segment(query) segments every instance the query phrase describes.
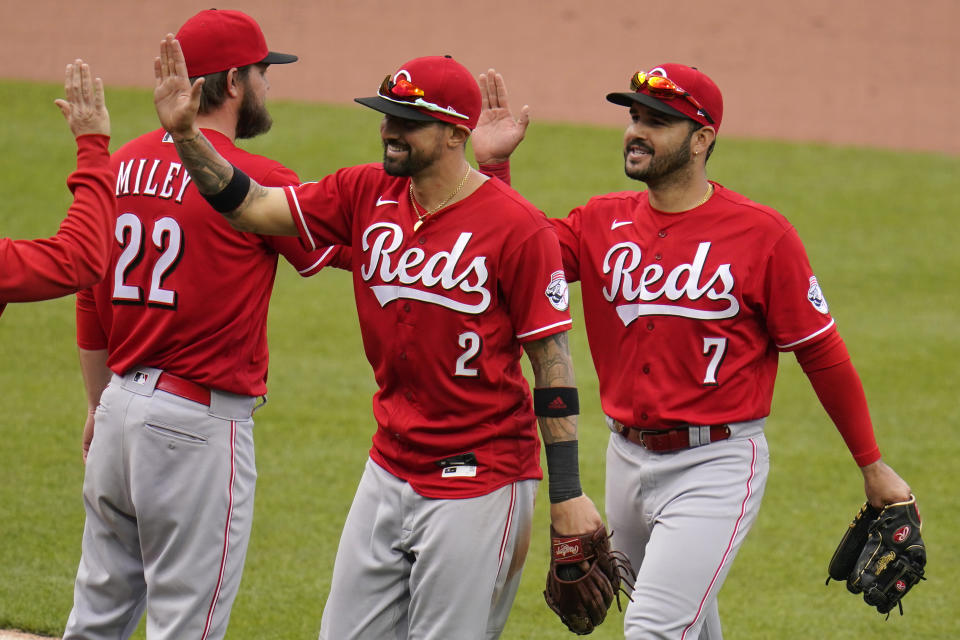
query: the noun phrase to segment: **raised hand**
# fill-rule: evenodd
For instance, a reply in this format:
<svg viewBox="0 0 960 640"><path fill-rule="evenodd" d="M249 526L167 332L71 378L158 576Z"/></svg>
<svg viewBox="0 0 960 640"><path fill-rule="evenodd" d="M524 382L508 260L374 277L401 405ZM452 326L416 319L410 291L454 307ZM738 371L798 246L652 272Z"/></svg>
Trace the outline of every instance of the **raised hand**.
<svg viewBox="0 0 960 640"><path fill-rule="evenodd" d="M89 65L77 58L73 63L67 65L64 85L65 99L56 99L55 103L62 113L75 137L90 134L110 135L110 124L109 115L105 105L103 84L100 78L92 79Z"/></svg>
<svg viewBox="0 0 960 640"><path fill-rule="evenodd" d="M155 59L154 65L156 84L154 94L155 107L162 126L173 136L175 141L191 138L199 134L199 128L195 126L196 117L199 107L203 79L200 78L191 86L184 57L179 43L172 34L168 34L161 43L160 56Z"/></svg>
<svg viewBox="0 0 960 640"><path fill-rule="evenodd" d="M471 142L477 162L485 164L505 162L523 139L529 122L529 107L525 104L520 111L519 116L514 116L509 107L507 90L502 76L491 68L484 74L480 74L478 81L480 87L482 100L482 110L476 127L471 137Z"/></svg>

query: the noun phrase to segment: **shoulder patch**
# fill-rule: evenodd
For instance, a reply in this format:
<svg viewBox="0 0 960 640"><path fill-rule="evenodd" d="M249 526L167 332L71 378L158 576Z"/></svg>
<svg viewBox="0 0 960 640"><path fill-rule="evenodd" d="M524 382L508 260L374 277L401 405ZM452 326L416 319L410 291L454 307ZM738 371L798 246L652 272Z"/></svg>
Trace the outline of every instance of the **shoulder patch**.
<svg viewBox="0 0 960 640"><path fill-rule="evenodd" d="M808 300L817 311L823 314L828 314L829 310L828 305L824 297L821 289L815 276L811 276L809 279L809 286L807 294Z"/></svg>
<svg viewBox="0 0 960 640"><path fill-rule="evenodd" d="M569 298L568 285L565 279L565 274L561 269L552 273L550 282L544 293L553 307L559 311L564 311L568 309L569 305Z"/></svg>

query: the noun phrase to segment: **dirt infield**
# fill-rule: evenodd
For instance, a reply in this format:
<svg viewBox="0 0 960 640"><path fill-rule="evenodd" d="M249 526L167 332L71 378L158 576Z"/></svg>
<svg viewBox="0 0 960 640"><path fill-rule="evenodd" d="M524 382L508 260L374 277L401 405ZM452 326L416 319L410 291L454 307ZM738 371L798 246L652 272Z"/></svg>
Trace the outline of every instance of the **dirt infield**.
<svg viewBox="0 0 960 640"><path fill-rule="evenodd" d="M49 638L34 635L18 631L0 630L0 640L49 640Z"/></svg>
<svg viewBox="0 0 960 640"><path fill-rule="evenodd" d="M951 122L960 105L960 40L954 31L960 22L960 1L941 0L907 3L897 0L808 0L798 3L751 0L690 0L656 6L627 0L576 1L496 0L472 4L437 0L329 2L308 0L236 1L219 6L242 9L260 20L272 49L299 54L301 64L271 73L272 97L341 103L371 92L383 77L406 59L421 55L450 53L477 73L493 65L506 75L516 103L530 103L535 119L623 125L623 111L604 102L604 93L624 88L632 71L672 60L700 67L717 81L726 98L723 133L729 135L960 153L960 130ZM0 53L8 62L4 77L60 81L64 64L81 55L110 86L152 86L152 63L160 38L198 10L216 3L179 0L151 4L121 0L34 0L0 4Z"/></svg>

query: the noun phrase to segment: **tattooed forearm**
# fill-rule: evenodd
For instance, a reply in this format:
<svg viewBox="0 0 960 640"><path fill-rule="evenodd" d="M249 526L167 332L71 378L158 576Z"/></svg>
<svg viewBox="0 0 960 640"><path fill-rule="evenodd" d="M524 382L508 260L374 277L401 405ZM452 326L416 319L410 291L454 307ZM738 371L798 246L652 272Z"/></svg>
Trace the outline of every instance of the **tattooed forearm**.
<svg viewBox="0 0 960 640"><path fill-rule="evenodd" d="M551 444L556 442L578 440L577 416L569 416L562 418L552 418L538 417L538 423L540 430L542 439L544 444Z"/></svg>
<svg viewBox="0 0 960 640"><path fill-rule="evenodd" d="M530 360L535 380L535 386L540 387L565 386L571 387L575 385L575 380L566 331L542 339L525 344L524 348Z"/></svg>
<svg viewBox="0 0 960 640"><path fill-rule="evenodd" d="M209 195L218 193L224 189L230 181L233 175L233 167L215 150L206 137L199 133L193 137L175 141L176 148L185 167L200 193Z"/></svg>
<svg viewBox="0 0 960 640"><path fill-rule="evenodd" d="M550 387L576 387L572 361L570 355L567 334L563 332L543 339L525 344L524 348L530 360L534 374L535 386L539 388ZM542 439L545 444L577 439L577 415L561 417L537 417Z"/></svg>
<svg viewBox="0 0 960 640"><path fill-rule="evenodd" d="M221 214L232 223L233 227L247 231L256 231L256 230L243 224L239 221L245 211L258 200L266 198L269 193L269 189L255 182L251 182L249 190L243 201L237 208L232 211ZM233 224L239 222L241 224Z"/></svg>

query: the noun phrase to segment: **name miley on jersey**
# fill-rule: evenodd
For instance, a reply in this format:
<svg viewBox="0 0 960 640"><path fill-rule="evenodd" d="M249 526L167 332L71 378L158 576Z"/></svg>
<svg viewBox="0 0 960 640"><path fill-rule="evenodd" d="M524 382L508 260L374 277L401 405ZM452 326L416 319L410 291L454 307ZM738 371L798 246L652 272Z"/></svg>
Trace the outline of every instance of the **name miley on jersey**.
<svg viewBox="0 0 960 640"><path fill-rule="evenodd" d="M642 303L617 305L617 312L625 327L642 316L657 315L679 316L695 319L721 319L735 316L739 310L739 302L731 293L735 283L730 264L721 264L707 280L703 283L703 271L711 246L711 242L700 242L692 262L677 265L668 274L660 264L652 263L641 267L642 251L637 244L628 241L614 244L605 255L602 267L603 273L610 275L609 286L603 287L602 292L607 301L612 302L620 296L625 302L642 301Z"/></svg>
<svg viewBox="0 0 960 640"><path fill-rule="evenodd" d="M178 203L182 203L184 193L191 180L189 173L185 171L180 163L153 158L136 158L126 161L121 161L117 176L116 191L116 197L135 195L150 196L173 200Z"/></svg>
<svg viewBox="0 0 960 640"><path fill-rule="evenodd" d="M362 248L366 255L365 262L360 271L363 281L370 282L376 275L381 283L370 287L381 306L401 298L418 300L442 306L455 311L472 314L481 314L490 306L491 294L485 286L489 276L484 255L473 256L465 266L460 265L473 234L469 232L461 232L451 251L439 251L428 257L425 251L418 247L411 247L395 255L403 243L403 232L400 226L389 222L377 222L369 226L362 234ZM441 289L451 293L457 289L464 295L459 299L434 291L426 291L413 285L419 284L428 289Z"/></svg>

